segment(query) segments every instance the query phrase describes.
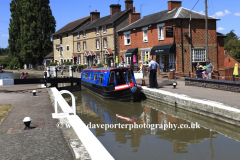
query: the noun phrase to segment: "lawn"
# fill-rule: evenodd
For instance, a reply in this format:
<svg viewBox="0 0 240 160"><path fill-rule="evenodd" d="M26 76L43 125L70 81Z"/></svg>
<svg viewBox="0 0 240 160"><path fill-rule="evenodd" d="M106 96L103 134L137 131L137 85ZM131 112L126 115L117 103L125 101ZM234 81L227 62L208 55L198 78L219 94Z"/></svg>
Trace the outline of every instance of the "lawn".
<svg viewBox="0 0 240 160"><path fill-rule="evenodd" d="M5 118L12 107L12 105L8 104L0 104L0 124L4 118Z"/></svg>

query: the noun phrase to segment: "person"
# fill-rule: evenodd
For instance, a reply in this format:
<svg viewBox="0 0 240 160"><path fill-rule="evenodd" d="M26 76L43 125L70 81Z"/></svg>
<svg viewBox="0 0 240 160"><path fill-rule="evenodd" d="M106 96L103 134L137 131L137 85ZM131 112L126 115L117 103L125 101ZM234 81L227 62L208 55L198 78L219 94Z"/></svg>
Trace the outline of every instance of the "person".
<svg viewBox="0 0 240 160"><path fill-rule="evenodd" d="M149 78L150 88L156 88L158 87L156 74L157 70L157 67L159 67L159 64L156 62L151 59L153 58L150 58L148 59L149 63L149 67L148 67L150 71Z"/></svg>
<svg viewBox="0 0 240 160"><path fill-rule="evenodd" d="M207 59L206 62L206 73L207 79L212 79L212 74L214 70L214 65L213 67L212 62L211 64L209 59Z"/></svg>
<svg viewBox="0 0 240 160"><path fill-rule="evenodd" d="M202 78L203 66L199 64L201 63L198 62L196 67L197 73L197 78Z"/></svg>
<svg viewBox="0 0 240 160"><path fill-rule="evenodd" d="M21 80L24 75L24 73L23 71L20 77Z"/></svg>
<svg viewBox="0 0 240 160"><path fill-rule="evenodd" d="M27 79L28 73L26 71L26 74L21 78L23 79Z"/></svg>

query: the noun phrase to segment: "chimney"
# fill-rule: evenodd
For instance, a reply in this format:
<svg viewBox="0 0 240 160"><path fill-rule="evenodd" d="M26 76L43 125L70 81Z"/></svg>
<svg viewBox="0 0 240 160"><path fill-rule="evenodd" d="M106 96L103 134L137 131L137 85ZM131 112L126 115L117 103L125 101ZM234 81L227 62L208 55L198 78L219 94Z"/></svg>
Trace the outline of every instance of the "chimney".
<svg viewBox="0 0 240 160"><path fill-rule="evenodd" d="M100 13L99 11L98 13L96 9L95 12L90 12L90 14L91 22L95 20L100 18Z"/></svg>
<svg viewBox="0 0 240 160"><path fill-rule="evenodd" d="M133 0L125 0L125 10L132 9L133 11Z"/></svg>
<svg viewBox="0 0 240 160"><path fill-rule="evenodd" d="M133 7L133 13L135 13L135 7Z"/></svg>
<svg viewBox="0 0 240 160"><path fill-rule="evenodd" d="M182 1L168 1L168 10L170 11L174 9L174 8L181 7L182 6L181 2L182 4Z"/></svg>
<svg viewBox="0 0 240 160"><path fill-rule="evenodd" d="M121 11L121 5L117 4L114 4L110 5L110 14L113 15L116 13Z"/></svg>
<svg viewBox="0 0 240 160"><path fill-rule="evenodd" d="M130 13L129 16L129 24L130 24L140 19L140 13Z"/></svg>

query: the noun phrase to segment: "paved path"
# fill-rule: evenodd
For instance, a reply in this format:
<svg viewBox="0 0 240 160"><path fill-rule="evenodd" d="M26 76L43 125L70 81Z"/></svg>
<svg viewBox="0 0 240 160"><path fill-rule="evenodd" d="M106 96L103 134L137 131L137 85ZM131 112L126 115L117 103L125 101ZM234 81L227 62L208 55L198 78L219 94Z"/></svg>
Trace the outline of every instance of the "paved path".
<svg viewBox="0 0 240 160"><path fill-rule="evenodd" d="M54 111L52 106L46 89L38 88L34 85L17 85L13 86L0 86L0 104L12 104L12 109L4 120L0 125L0 159L2 160L9 159L7 160L24 159L56 159L69 160L74 159L72 154L61 130L56 127L58 120L54 120L51 115ZM23 123L23 119L28 116L31 117L32 121L31 126L37 128L30 130L24 130L25 127ZM34 88L40 93L36 94L40 97L33 97L31 92Z"/></svg>
<svg viewBox="0 0 240 160"><path fill-rule="evenodd" d="M162 79L158 78L158 83L160 87L158 89L167 91L180 94L183 94L194 98L203 99L214 101L226 104L232 106L232 107L240 109L240 93L232 92L228 91L218 90L208 88L189 86L185 86L185 81L183 80L177 80L177 86L175 90L172 85L172 82L176 81L175 80L172 80ZM149 83L149 79L147 77L145 81L146 85L150 84ZM142 84L142 80L136 80L136 82Z"/></svg>

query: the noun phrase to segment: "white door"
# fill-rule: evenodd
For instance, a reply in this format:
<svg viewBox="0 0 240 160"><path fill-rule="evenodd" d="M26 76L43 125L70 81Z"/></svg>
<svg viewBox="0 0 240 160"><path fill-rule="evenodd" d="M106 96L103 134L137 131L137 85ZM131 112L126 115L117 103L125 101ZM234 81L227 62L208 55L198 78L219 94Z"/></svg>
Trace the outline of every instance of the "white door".
<svg viewBox="0 0 240 160"><path fill-rule="evenodd" d="M160 72L163 72L164 68L164 56L162 55L160 55L160 59L159 63L160 67Z"/></svg>

